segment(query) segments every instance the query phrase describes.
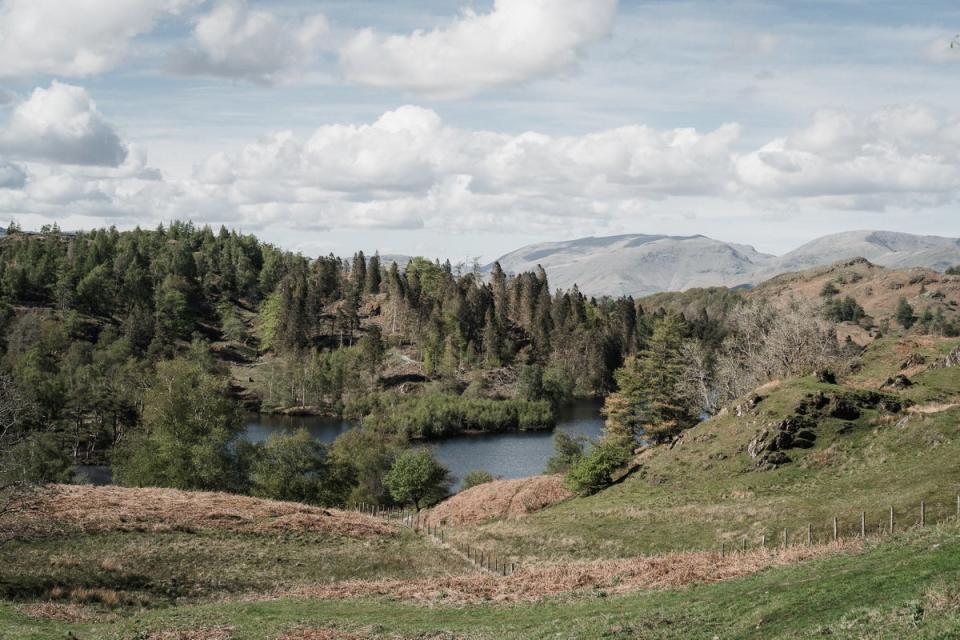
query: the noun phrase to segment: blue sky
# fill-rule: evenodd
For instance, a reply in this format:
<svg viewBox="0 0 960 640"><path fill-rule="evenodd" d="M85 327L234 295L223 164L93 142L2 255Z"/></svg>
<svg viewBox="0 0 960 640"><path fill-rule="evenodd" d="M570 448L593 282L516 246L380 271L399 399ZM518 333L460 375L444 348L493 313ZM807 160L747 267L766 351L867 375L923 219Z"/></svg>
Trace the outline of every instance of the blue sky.
<svg viewBox="0 0 960 640"><path fill-rule="evenodd" d="M148 225L175 218L239 227L306 254L373 251L487 260L526 243L630 232L708 235L779 253L824 233L871 227L960 237L957 197L960 186L960 50L948 46L960 29L960 8L947 2L645 2L605 0L502 0L481 2L154 0L68 0L0 0L0 168L0 220L15 219L28 228L55 221L65 228Z"/></svg>

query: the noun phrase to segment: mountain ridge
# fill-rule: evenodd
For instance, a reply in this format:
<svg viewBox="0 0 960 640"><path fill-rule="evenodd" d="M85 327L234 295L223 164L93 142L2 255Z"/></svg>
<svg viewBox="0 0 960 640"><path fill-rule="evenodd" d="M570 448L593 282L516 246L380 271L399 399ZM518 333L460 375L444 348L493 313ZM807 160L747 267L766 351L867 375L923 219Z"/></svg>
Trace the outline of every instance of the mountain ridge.
<svg viewBox="0 0 960 640"><path fill-rule="evenodd" d="M507 273L516 273L544 266L553 288L570 288L575 285L588 295L647 295L664 291L679 291L695 287L722 286L733 287L754 285L779 274L832 264L841 260L862 257L877 265L892 267L926 267L941 271L960 262L960 238L916 234L878 230L855 230L826 235L810 241L780 256L760 252L751 245L717 240L701 234L686 236L647 234L622 234L604 237L592 236L564 241L530 244L502 256L497 261Z"/></svg>

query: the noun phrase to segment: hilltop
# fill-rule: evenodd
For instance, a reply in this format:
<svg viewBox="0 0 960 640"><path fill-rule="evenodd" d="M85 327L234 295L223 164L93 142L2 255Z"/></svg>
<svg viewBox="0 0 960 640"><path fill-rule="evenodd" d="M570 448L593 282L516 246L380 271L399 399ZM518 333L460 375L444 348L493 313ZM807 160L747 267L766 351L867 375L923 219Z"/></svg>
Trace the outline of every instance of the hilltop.
<svg viewBox="0 0 960 640"><path fill-rule="evenodd" d="M827 265L861 256L878 265L897 268L924 267L941 272L953 265L960 264L960 239L880 231L851 231L818 238L780 257L759 252L751 246L712 239L704 236L624 235L535 244L518 249L501 257L498 261L507 272L521 272L542 265L550 275L552 286L568 289L576 284L587 295L626 295L641 296L659 292L718 286L733 287L756 284L779 274Z"/></svg>

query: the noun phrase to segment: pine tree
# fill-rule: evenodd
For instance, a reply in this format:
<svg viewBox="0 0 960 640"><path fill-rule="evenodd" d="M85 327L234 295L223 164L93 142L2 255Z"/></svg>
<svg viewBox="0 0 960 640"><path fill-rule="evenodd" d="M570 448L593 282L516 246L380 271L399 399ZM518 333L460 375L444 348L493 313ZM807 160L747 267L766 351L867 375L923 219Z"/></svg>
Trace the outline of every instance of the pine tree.
<svg viewBox="0 0 960 640"><path fill-rule="evenodd" d="M379 294L381 285L381 267L379 254L375 253L371 258L368 264L365 288L366 293L371 294Z"/></svg>
<svg viewBox="0 0 960 640"><path fill-rule="evenodd" d="M683 391L682 382L685 369L682 352L685 329L684 323L679 316L671 314L666 316L656 324L653 333L644 349L635 357L629 357L621 368L614 373L619 389L607 399L603 408L612 432L642 434L656 442L662 441L695 424L697 420L696 408Z"/></svg>
<svg viewBox="0 0 960 640"><path fill-rule="evenodd" d="M365 256L361 250L354 255L351 270L351 283L353 291L362 292L366 286L367 276L367 268Z"/></svg>

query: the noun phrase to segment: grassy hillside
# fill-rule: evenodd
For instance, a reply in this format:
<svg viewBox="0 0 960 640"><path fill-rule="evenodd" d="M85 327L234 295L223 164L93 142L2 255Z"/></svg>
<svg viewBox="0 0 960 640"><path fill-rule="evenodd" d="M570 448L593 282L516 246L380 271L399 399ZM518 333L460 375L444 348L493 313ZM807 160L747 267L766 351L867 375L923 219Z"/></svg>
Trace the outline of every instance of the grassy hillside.
<svg viewBox="0 0 960 640"><path fill-rule="evenodd" d="M854 259L827 266L777 276L760 284L749 292L749 297L759 297L780 305L795 297L818 301L823 299L822 293L825 285L832 284L838 297L850 296L861 306L876 325L895 324L894 315L897 304L901 297L906 299L919 315L929 308L931 314L941 314L949 322L955 321L960 313L960 276L943 274L928 268L891 269L875 265L863 259Z"/></svg>
<svg viewBox="0 0 960 640"><path fill-rule="evenodd" d="M870 544L860 553L831 555L722 582L615 595L597 589L530 602L505 605L494 602L444 604L442 594L429 602L383 597L328 599L292 597L216 602L183 602L180 606L142 610L132 614L93 607L68 609L28 604L0 603L0 637L37 640L73 638L242 639L475 638L479 639L736 637L741 638L948 638L960 624L960 530L955 523L905 533Z"/></svg>
<svg viewBox="0 0 960 640"><path fill-rule="evenodd" d="M625 557L652 551L729 546L779 540L785 526L793 538L805 537L808 523L818 539L832 534L832 517L838 517L843 531L859 530L860 511L867 511L868 527L875 531L887 517L888 506L895 506L902 524L917 521L919 500L926 499L929 519L955 514L960 482L956 464L960 449L960 367L936 366L960 341L927 337L903 340L889 338L877 341L865 352L860 369L833 385L811 377L772 383L758 390L756 407L743 402L687 432L678 444L650 449L639 456L640 470L624 481L594 496L572 499L519 520L489 522L480 526L454 527L454 535L464 544L476 545L521 563L544 559ZM810 448L793 447L782 451L791 461L763 471L747 450L752 440L765 429L773 434L778 424L797 415L798 405L809 406L819 393L828 403L802 427L817 436ZM897 374L907 374L912 384L902 390L884 383ZM830 415L838 405L855 407L859 416L842 418Z"/></svg>

